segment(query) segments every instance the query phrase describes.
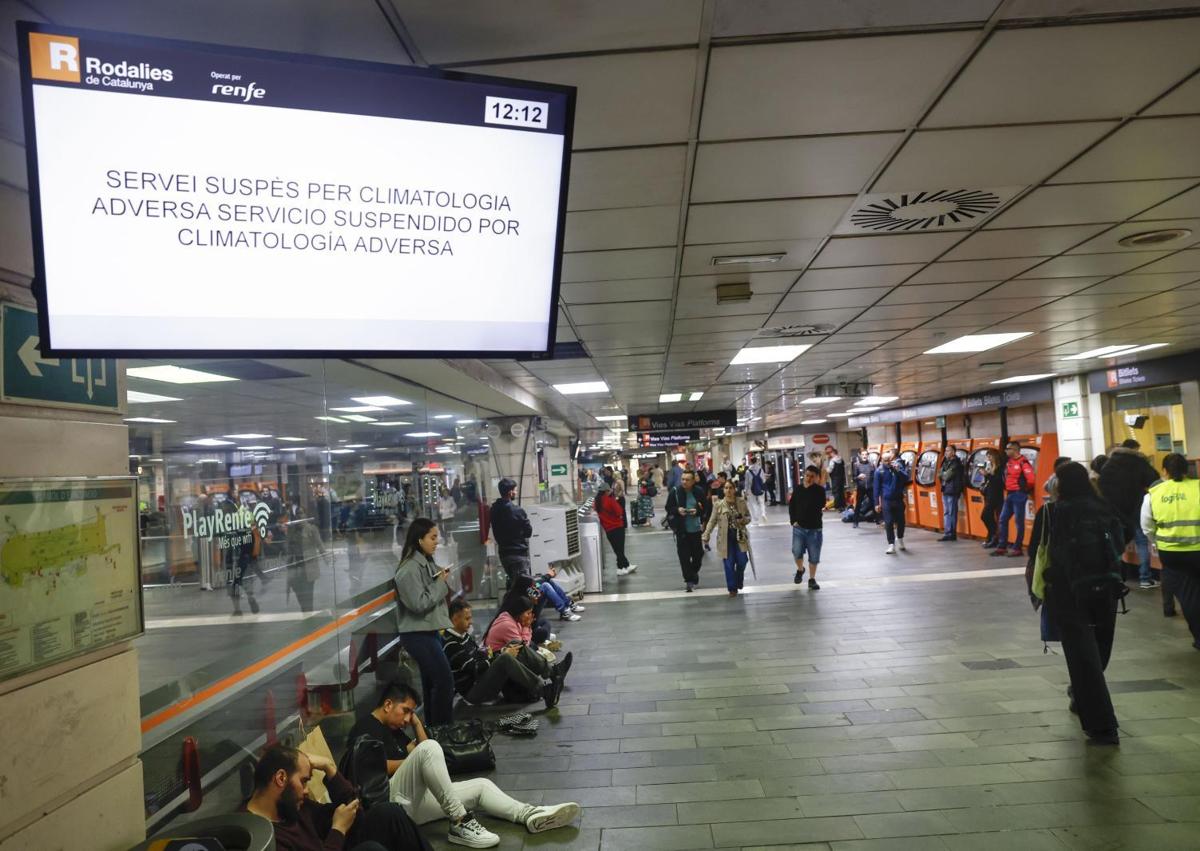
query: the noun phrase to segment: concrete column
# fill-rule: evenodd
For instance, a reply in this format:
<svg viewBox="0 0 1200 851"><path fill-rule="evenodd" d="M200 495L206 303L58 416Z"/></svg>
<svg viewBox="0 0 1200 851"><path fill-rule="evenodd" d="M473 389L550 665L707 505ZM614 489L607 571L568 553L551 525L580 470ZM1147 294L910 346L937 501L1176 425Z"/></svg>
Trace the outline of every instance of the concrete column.
<svg viewBox="0 0 1200 851"><path fill-rule="evenodd" d="M1200 382L1194 381L1188 381L1180 383L1181 399L1184 415L1184 425L1185 429L1184 440L1186 455L1189 459L1200 458Z"/></svg>
<svg viewBox="0 0 1200 851"><path fill-rule="evenodd" d="M536 504L538 500L538 478L536 436L532 433L535 417L496 417L488 420L491 455L487 481L483 483L487 489L487 498L489 502L499 497L495 485L500 478L510 478L518 483L518 504ZM514 436L514 425L520 436Z"/></svg>
<svg viewBox="0 0 1200 851"><path fill-rule="evenodd" d="M1060 455L1067 456L1086 465L1095 454L1091 424L1091 408L1094 400L1089 396L1086 376L1080 375L1055 379L1053 389L1055 420Z"/></svg>

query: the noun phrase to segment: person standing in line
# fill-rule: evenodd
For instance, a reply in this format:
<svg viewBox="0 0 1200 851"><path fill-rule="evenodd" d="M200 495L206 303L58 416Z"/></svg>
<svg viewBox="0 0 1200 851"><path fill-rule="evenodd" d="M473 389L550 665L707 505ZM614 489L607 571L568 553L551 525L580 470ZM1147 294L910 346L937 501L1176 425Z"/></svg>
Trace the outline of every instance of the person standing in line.
<svg viewBox="0 0 1200 851"><path fill-rule="evenodd" d="M853 464L852 469L855 485L855 512L852 526L857 529L860 521L863 517L864 504L871 500L871 492L875 468L870 459L866 448L860 450Z"/></svg>
<svg viewBox="0 0 1200 851"><path fill-rule="evenodd" d="M1101 495L1116 511L1121 519L1126 532L1126 540L1133 540L1137 554L1139 567L1139 589L1146 590L1156 588L1160 584L1153 579L1149 543L1140 525L1140 513L1145 493L1160 478L1149 461L1140 451L1140 445L1136 440L1128 439L1112 450L1099 475L1099 487Z"/></svg>
<svg viewBox="0 0 1200 851"><path fill-rule="evenodd" d="M804 556L807 552L809 577L808 590L820 590L816 577L823 540L823 526L822 515L826 501L825 488L820 484L821 472L818 467L811 465L805 468L803 485L792 490L788 504L790 521L792 528L792 552L796 567L793 583L800 584L805 572Z"/></svg>
<svg viewBox="0 0 1200 851"><path fill-rule="evenodd" d="M775 466L772 461L768 460L763 463L764 473L764 482L768 505L773 507L778 505L777 483L775 471Z"/></svg>
<svg viewBox="0 0 1200 851"><path fill-rule="evenodd" d="M965 469L955 447L947 445L939 475L943 506L944 533L939 541L957 541L957 529L959 502L965 486Z"/></svg>
<svg viewBox="0 0 1200 851"><path fill-rule="evenodd" d="M440 631L453 628L445 601L451 590L448 583L449 570L436 566L433 557L439 538L438 526L428 518L419 517L414 519L409 527L394 580L397 596L397 628L402 646L418 665L424 695L425 721L431 725L450 723L453 719L454 680L450 666L443 651Z"/></svg>
<svg viewBox="0 0 1200 851"><path fill-rule="evenodd" d="M1009 441L1006 446L1007 459L1003 471L1003 477L1005 494L1003 506L999 515L996 547L990 556L1024 557L1023 546L1026 508L1035 483L1035 474L1032 466L1021 452L1018 441ZM1008 529L1010 517L1013 521L1014 537L1010 550L1008 542Z"/></svg>
<svg viewBox="0 0 1200 851"><path fill-rule="evenodd" d="M1166 478L1151 487L1141 510L1141 526L1146 537L1156 544L1162 564L1162 586L1164 613L1174 614L1173 600L1177 597L1193 639L1193 647L1200 651L1200 480L1187 478L1188 462L1182 454L1171 453L1162 461Z"/></svg>
<svg viewBox="0 0 1200 851"><path fill-rule="evenodd" d="M695 477L692 472L682 474L680 487L669 489L666 506L667 520L675 535L677 550L686 591L691 593L699 583L699 572L704 552L702 536L703 503L694 491Z"/></svg>
<svg viewBox="0 0 1200 851"><path fill-rule="evenodd" d="M1065 456L1060 456L1055 459L1053 466L1054 471L1043 485L1043 504L1055 502L1058 496L1057 483L1057 473L1060 468L1073 460L1069 457Z"/></svg>
<svg viewBox="0 0 1200 851"><path fill-rule="evenodd" d="M1107 454L1101 453L1093 458L1089 465L1089 477L1092 484L1099 494L1099 479L1101 471L1108 458Z"/></svg>
<svg viewBox="0 0 1200 851"><path fill-rule="evenodd" d="M636 570L636 565L630 565L625 552L625 540L628 523L622 484L618 481L611 489L606 483L601 483L595 500L593 504L602 527L617 559L617 576L626 576Z"/></svg>
<svg viewBox="0 0 1200 851"><path fill-rule="evenodd" d="M997 456L989 451L985 471L985 478L981 490L983 494L983 504L981 515L988 536L982 545L983 549L993 549L998 546L999 536L999 515L1004 503L1004 477L1003 468L999 465Z"/></svg>
<svg viewBox="0 0 1200 851"><path fill-rule="evenodd" d="M749 463L746 470L744 483L744 491L751 515L753 523L759 524L765 523L765 497L766 489L763 469L756 455L751 455L748 459Z"/></svg>
<svg viewBox="0 0 1200 851"><path fill-rule="evenodd" d="M715 501L710 518L702 535L706 547L713 531L717 529L717 552L722 556L728 593L731 598L736 596L743 587L745 569L750 553L750 544L746 528L750 519L749 510L745 500L737 495L736 487L726 480L723 490L723 498Z"/></svg>
<svg viewBox="0 0 1200 851"><path fill-rule="evenodd" d="M843 460L835 447L828 444L825 449L828 483L832 493L834 509L840 513L845 509L846 483L846 468Z"/></svg>
<svg viewBox="0 0 1200 851"><path fill-rule="evenodd" d="M510 586L518 575L530 576L532 572L528 542L532 532L532 526L525 511L516 503L517 483L509 478L502 478L498 484L500 496L491 507L490 525L497 544L498 554Z"/></svg>
<svg viewBox="0 0 1200 851"><path fill-rule="evenodd" d="M888 544L885 554L895 554L897 547L902 551L906 550L904 542L905 518L904 490L910 482L909 472L903 460L894 456L891 450L883 452L879 466L875 473L873 492L875 503L882 509L882 517Z"/></svg>

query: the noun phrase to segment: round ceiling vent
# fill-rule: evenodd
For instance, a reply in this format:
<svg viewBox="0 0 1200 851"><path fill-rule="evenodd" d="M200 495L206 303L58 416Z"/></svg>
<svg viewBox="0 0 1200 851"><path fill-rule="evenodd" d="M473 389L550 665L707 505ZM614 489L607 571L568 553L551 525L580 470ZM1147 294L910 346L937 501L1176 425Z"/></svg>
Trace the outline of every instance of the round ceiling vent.
<svg viewBox="0 0 1200 851"><path fill-rule="evenodd" d="M836 326L828 323L819 323L815 324L799 324L771 327L762 329L757 336L762 337L799 337L823 335L829 334L836 330Z"/></svg>
<svg viewBox="0 0 1200 851"><path fill-rule="evenodd" d="M1143 232L1127 236L1117 241L1121 245L1127 247L1140 247L1159 246L1180 240L1192 235L1192 230L1185 228L1173 228Z"/></svg>
<svg viewBox="0 0 1200 851"><path fill-rule="evenodd" d="M876 231L921 231L963 224L986 217L1000 205L1002 199L991 191L958 189L898 194L877 199L855 211L850 218L851 224L858 228Z"/></svg>

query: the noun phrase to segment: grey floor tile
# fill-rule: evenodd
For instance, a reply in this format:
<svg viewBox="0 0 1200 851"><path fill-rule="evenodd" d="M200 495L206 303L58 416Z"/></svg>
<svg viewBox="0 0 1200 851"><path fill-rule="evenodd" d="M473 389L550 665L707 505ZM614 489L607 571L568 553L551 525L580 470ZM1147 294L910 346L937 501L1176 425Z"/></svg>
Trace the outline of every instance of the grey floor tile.
<svg viewBox="0 0 1200 851"><path fill-rule="evenodd" d="M914 812L854 816L854 821L862 832L865 838L882 838L914 836L924 836L953 833L958 830L940 811Z"/></svg>
<svg viewBox="0 0 1200 851"><path fill-rule="evenodd" d="M949 851L1012 851L1017 848L1021 851L1064 851L1065 846L1048 830L1023 830L1016 829L985 833L970 833L942 836L941 840Z"/></svg>
<svg viewBox="0 0 1200 851"><path fill-rule="evenodd" d="M853 793L800 796L798 801L803 814L808 817L839 816L899 812L905 809L901 804L896 793L882 792L859 792Z"/></svg>
<svg viewBox="0 0 1200 851"><path fill-rule="evenodd" d="M600 851L685 851L685 849L705 849L714 847L711 831L709 825L691 825L685 826L626 828L611 828L602 830Z"/></svg>
<svg viewBox="0 0 1200 851"><path fill-rule="evenodd" d="M759 780L731 780L727 781L687 782L640 786L636 787L636 799L639 804L664 803L680 803L739 800L766 797L762 786Z"/></svg>
<svg viewBox="0 0 1200 851"><path fill-rule="evenodd" d="M715 847L734 847L770 844L798 844L831 841L841 839L861 838L862 834L853 819L835 817L773 820L745 823L719 823L711 826Z"/></svg>
<svg viewBox="0 0 1200 851"><path fill-rule="evenodd" d="M581 823L583 828L606 828L674 825L678 823L675 804L617 806L609 807L588 807L582 812Z"/></svg>

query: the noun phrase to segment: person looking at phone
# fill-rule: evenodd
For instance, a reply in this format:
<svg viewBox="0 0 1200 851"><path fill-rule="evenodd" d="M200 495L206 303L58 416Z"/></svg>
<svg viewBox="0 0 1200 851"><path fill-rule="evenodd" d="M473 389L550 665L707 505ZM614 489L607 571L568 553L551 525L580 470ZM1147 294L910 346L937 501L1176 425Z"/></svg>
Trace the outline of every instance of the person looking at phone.
<svg viewBox="0 0 1200 851"><path fill-rule="evenodd" d="M677 550L686 591L691 593L699 582L699 571L704 552L702 536L702 524L703 506L700 498L694 491L696 479L692 471L683 472L680 487L671 487L666 504L667 521L675 535Z"/></svg>
<svg viewBox="0 0 1200 851"><path fill-rule="evenodd" d="M362 811L353 785L339 773L336 764L327 757L305 754L292 748L277 744L267 749L258 761L254 773L254 791L239 809L267 819L273 825L274 847L282 851L392 851L430 848L400 804L386 802ZM321 804L310 800L308 784L314 770L322 771L331 803Z"/></svg>
<svg viewBox="0 0 1200 851"><path fill-rule="evenodd" d="M435 522L427 518L415 518L409 527L394 580L396 586L398 631L402 646L418 665L424 694L425 722L431 725L450 723L453 719L454 679L449 663L443 651L440 630L452 628L445 600L451 590L448 584L449 571L436 565L432 556L438 545L439 531Z"/></svg>
<svg viewBox="0 0 1200 851"><path fill-rule="evenodd" d="M882 508L882 517L888 544L885 554L895 554L897 547L902 551L906 549L904 544L905 516L904 490L911 481L909 471L902 459L895 457L890 449L883 453L879 466L875 472L873 491L875 503Z"/></svg>

